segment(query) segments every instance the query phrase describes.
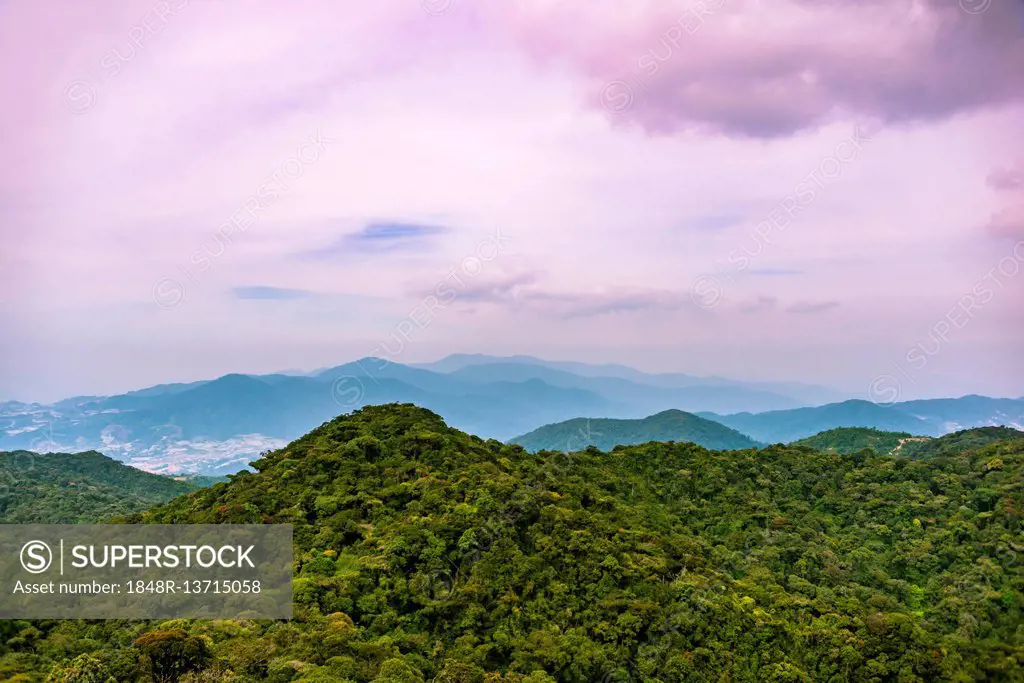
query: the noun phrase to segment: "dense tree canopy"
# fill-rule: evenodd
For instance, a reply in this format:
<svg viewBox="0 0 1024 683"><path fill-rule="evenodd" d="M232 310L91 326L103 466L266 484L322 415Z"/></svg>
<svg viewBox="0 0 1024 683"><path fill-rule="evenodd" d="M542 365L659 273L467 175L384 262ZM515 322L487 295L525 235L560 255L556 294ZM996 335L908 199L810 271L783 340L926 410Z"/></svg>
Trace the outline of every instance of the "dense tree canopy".
<svg viewBox="0 0 1024 683"><path fill-rule="evenodd" d="M213 482L213 478L203 477L175 478L143 472L96 452L39 454L26 451L0 452L0 523L82 523L93 522L121 514L140 511Z"/></svg>
<svg viewBox="0 0 1024 683"><path fill-rule="evenodd" d="M865 450L871 450L878 454L892 454L911 443L930 441L932 437L916 437L906 432L892 432L863 427L842 427L824 431L812 436L792 442L793 446L804 446L814 450L826 453L852 454Z"/></svg>
<svg viewBox="0 0 1024 683"><path fill-rule="evenodd" d="M296 525L294 621L1 622L0 680L152 680L215 681L530 683L612 681L1024 681L1024 573L1020 555L1024 548L1024 441L1006 440L925 459L859 453L844 455L784 446L717 453L691 444L654 443L597 451L529 453L521 447L483 440L448 428L436 414L408 405L370 407L336 419L256 463L257 470L123 519L133 523L290 523ZM168 671L166 651L188 653L188 666Z"/></svg>
<svg viewBox="0 0 1024 683"><path fill-rule="evenodd" d="M758 443L733 429L714 421L680 410L668 410L641 419L579 418L544 426L511 440L530 451L550 450L563 451L581 450L592 444L601 450L609 450L618 445L633 445L656 441L693 443L713 450L731 450L756 447Z"/></svg>
<svg viewBox="0 0 1024 683"><path fill-rule="evenodd" d="M996 442L1019 441L1024 440L1024 432L1008 427L980 427L955 432L936 439L923 439L906 443L900 453L906 455L925 458L944 456L954 456L959 453L970 450L975 450Z"/></svg>

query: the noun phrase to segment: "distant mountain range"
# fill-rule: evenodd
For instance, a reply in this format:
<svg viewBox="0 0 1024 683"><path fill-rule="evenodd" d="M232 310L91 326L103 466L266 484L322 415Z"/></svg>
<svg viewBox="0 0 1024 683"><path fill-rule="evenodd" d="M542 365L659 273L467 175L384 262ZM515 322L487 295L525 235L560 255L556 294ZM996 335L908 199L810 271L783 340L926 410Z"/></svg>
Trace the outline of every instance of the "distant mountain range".
<svg viewBox="0 0 1024 683"><path fill-rule="evenodd" d="M577 382L567 377L626 380L635 385L672 389L691 388L712 389L731 389L735 392L720 391L716 396L719 400L739 402L749 401L760 405L746 409L753 411L778 409L800 405L819 405L851 398L848 394L832 388L796 382L767 382L739 381L716 376L696 376L679 373L647 373L620 364L592 364L569 361L550 361L526 355L499 357L481 354L454 354L433 363L416 364L412 366L438 372L453 373L483 366L519 366L521 376L542 379L556 385L561 381ZM709 394L696 393L691 395L684 395L684 399L708 400ZM675 405L674 408L696 410L694 405ZM609 388L624 389L626 384L606 384ZM769 407L770 402L788 404ZM558 373L543 373L544 368ZM705 410L713 410L705 403Z"/></svg>
<svg viewBox="0 0 1024 683"><path fill-rule="evenodd" d="M1024 429L1024 399L1001 399L973 395L955 399L918 400L882 406L866 400L851 400L822 406L754 413L748 412L723 415L711 412L699 412L700 416L717 421L745 434L758 441L769 443L787 443L838 427L868 427L886 431L906 432L916 436L938 436L968 428L986 426L1003 426Z"/></svg>
<svg viewBox="0 0 1024 683"><path fill-rule="evenodd" d="M548 361L527 356L454 355L433 363L408 365L370 358L305 374L227 375L214 380L158 385L114 396L79 396L48 405L16 402L0 403L0 450L26 449L40 452L97 450L147 471L166 473L196 472L216 475L239 471L264 451L273 450L322 423L363 406L390 403L413 403L435 412L457 429L504 441L548 425L582 417L628 420L646 418L668 410L683 411L722 424L758 443L787 442L840 426L863 426L932 436L968 427L990 425L1020 426L1024 421L1024 400L975 397L880 406L866 401L831 402L848 398L835 390L806 384L749 382L681 374L649 374L624 366ZM703 425L693 438L720 438ZM675 438L672 434L657 427L651 438ZM636 434L622 438L641 438L647 427Z"/></svg>
<svg viewBox="0 0 1024 683"><path fill-rule="evenodd" d="M223 474L241 469L262 451L274 449L333 417L368 404L411 402L435 411L458 428L502 441L544 425L583 415L619 418L641 418L667 409L735 411L754 411L798 407L837 394L831 389L806 385L746 383L714 377L703 378L679 374L650 375L624 366L554 362L522 356L503 357L458 355L430 364L411 366L370 358L301 375L291 371L266 375L228 375L209 381L163 384L109 397L79 396L48 405L11 402L0 404L0 448L51 451L96 449L149 471Z"/></svg>
<svg viewBox="0 0 1024 683"><path fill-rule="evenodd" d="M579 418L543 427L513 439L509 442L520 445L532 452L547 450L573 452L593 445L601 450L609 450L620 445L636 445L654 441L665 442L690 442L712 450L737 450L755 447L759 445L748 437L719 423L680 410L668 410L640 420Z"/></svg>

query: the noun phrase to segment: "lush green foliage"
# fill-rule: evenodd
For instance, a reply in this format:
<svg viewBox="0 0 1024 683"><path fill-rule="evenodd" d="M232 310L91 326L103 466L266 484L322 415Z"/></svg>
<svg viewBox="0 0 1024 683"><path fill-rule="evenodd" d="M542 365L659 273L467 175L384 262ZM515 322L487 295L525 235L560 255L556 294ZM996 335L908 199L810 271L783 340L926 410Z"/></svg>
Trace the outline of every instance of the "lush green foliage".
<svg viewBox="0 0 1024 683"><path fill-rule="evenodd" d="M929 437L916 437L906 432L888 432L871 428L857 427L843 427L828 430L794 442L790 445L807 447L814 450L826 453L852 454L864 450L870 450L880 454L891 454L904 444L910 439L921 438L925 439Z"/></svg>
<svg viewBox="0 0 1024 683"><path fill-rule="evenodd" d="M981 427L964 430L938 437L918 437L905 432L887 432L869 428L846 427L828 430L807 438L795 441L790 445L806 447L819 452L850 454L869 449L876 453L925 458L956 455L965 451L975 450L994 443L1024 439L1024 432L1008 427Z"/></svg>
<svg viewBox="0 0 1024 683"><path fill-rule="evenodd" d="M591 445L603 450L609 450L619 445L633 445L651 442L690 442L710 449L721 450L734 450L754 447L759 445L748 437L719 423L679 410L669 410L641 419L634 420L618 419L596 419L580 418L544 426L510 441L532 451L548 450L563 451L577 451Z"/></svg>
<svg viewBox="0 0 1024 683"><path fill-rule="evenodd" d="M138 470L96 452L40 454L24 451L0 452L0 523L68 523L93 522L122 514L140 511L194 490L213 481L208 478L175 479Z"/></svg>
<svg viewBox="0 0 1024 683"><path fill-rule="evenodd" d="M150 680L167 647L189 653L186 681L301 681L530 683L611 681L1024 681L1023 440L1002 441L932 459L818 453L795 446L716 453L691 444L656 443L598 451L528 453L521 447L478 439L449 429L436 415L409 405L370 407L331 422L256 463L258 474L244 473L125 520L148 523L291 523L296 525L295 621L287 622L1 622L0 679L34 681L78 666L87 677L52 680Z"/></svg>
<svg viewBox="0 0 1024 683"><path fill-rule="evenodd" d="M930 458L944 456L951 456L966 450L975 450L990 444L1002 441L1017 441L1024 440L1024 432L1007 427L981 427L955 432L936 439L929 439L906 443L900 453L904 455L925 458Z"/></svg>

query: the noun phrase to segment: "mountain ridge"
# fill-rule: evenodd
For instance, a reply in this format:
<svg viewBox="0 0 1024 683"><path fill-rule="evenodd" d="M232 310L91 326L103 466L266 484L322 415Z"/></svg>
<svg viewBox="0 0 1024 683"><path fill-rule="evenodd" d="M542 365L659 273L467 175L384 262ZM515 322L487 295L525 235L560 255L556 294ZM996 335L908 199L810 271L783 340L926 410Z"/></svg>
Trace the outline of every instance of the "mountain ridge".
<svg viewBox="0 0 1024 683"><path fill-rule="evenodd" d="M854 399L829 405L759 413L748 412L725 415L709 412L696 413L702 417L719 421L760 441L786 443L812 436L819 432L839 427L870 427L888 431L908 432L917 436L939 436L966 428L985 426L1005 426L1017 429L1024 427L1024 400L1004 399L972 396L949 399L928 399L882 405L861 399ZM966 406L960 418L964 422L950 421L951 409L961 404Z"/></svg>
<svg viewBox="0 0 1024 683"><path fill-rule="evenodd" d="M973 396L881 406L858 399L822 405L793 407L793 399L755 385L697 378L683 375L650 375L621 366L549 361L522 356L515 362L494 362L495 356L448 357L451 372L444 373L378 358L363 358L307 375L230 373L212 380L159 385L111 397L76 397L50 405L11 403L0 404L0 448L45 451L97 450L149 471L223 474L243 469L246 462L268 448L276 448L337 414L372 404L412 402L440 413L454 426L490 438L509 440L548 425L580 417L637 420L674 408L723 424L761 443L793 441L836 426L866 426L932 436L986 424L1024 425L1024 401ZM628 375L634 379L600 375L606 372Z"/></svg>
<svg viewBox="0 0 1024 683"><path fill-rule="evenodd" d="M520 445L530 451L550 450L572 452L592 445L602 450L610 450L617 446L634 445L652 442L670 442L691 443L713 450L737 450L756 447L760 445L749 437L721 424L684 411L676 410L666 410L641 419L579 418L545 426L512 439L507 443Z"/></svg>
<svg viewBox="0 0 1024 683"><path fill-rule="evenodd" d="M781 445L725 452L683 443L650 443L603 452L593 447L558 457L460 432L430 410L402 404L366 407L333 419L255 462L256 470L114 521L129 523L289 523L295 528L294 621L219 623L183 620L131 623L37 622L0 640L0 668L10 675L40 671L58 677L87 664L95 680L136 681L140 667L160 664L132 642L189 642L208 654L188 664L204 681L243 676L278 681L538 683L637 680L869 680L1019 680L1021 571L1015 554L1024 441L999 441L926 460L861 452L853 457ZM84 656L61 645L70 639L89 639ZM966 597L943 586L983 586Z"/></svg>

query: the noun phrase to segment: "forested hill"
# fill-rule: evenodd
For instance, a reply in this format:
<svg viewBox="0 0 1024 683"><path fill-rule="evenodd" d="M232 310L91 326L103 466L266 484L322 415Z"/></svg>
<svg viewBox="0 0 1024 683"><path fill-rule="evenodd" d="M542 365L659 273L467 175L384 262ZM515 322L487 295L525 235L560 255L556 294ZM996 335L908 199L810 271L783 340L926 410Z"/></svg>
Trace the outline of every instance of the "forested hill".
<svg viewBox="0 0 1024 683"><path fill-rule="evenodd" d="M992 443L1024 440L1024 432L1010 427L980 427L956 432L939 438L922 440L918 442L908 443L904 445L905 454L917 457L928 457L951 456L964 451L977 449Z"/></svg>
<svg viewBox="0 0 1024 683"><path fill-rule="evenodd" d="M982 427L963 430L940 437L922 437L903 432L888 432L869 428L845 427L828 430L807 438L792 442L792 446L802 446L823 452L852 454L866 449L881 454L889 454L924 458L955 455L968 450L975 450L996 442L1024 439L1024 432L1008 427Z"/></svg>
<svg viewBox="0 0 1024 683"><path fill-rule="evenodd" d="M841 427L824 431L812 436L792 442L793 446L805 446L814 450L830 453L850 454L869 449L879 454L890 454L913 439L930 440L930 437L918 437L906 432L892 432L862 427Z"/></svg>
<svg viewBox="0 0 1024 683"><path fill-rule="evenodd" d="M518 444L531 451L551 450L556 451L576 451L591 445L603 450L610 450L618 445L633 445L656 441L690 442L710 449L727 450L750 448L758 445L755 441L737 431L719 423L679 410L669 410L641 419L601 419L579 418L545 426L513 439L509 443Z"/></svg>
<svg viewBox="0 0 1024 683"><path fill-rule="evenodd" d="M40 622L16 626L0 646L0 677L42 680L35 672L87 670L98 680L132 681L156 660L146 659L157 643L192 653L179 667L204 669L203 681L291 681L532 683L614 681L1024 681L1023 574L1024 441L1001 441L973 450L926 459L859 454L825 454L787 445L718 453L692 444L657 444L542 454L453 431L436 415L408 404L366 408L334 420L256 463L258 473L234 475L229 483L193 492L125 521L160 523L290 523L296 525L295 621L289 622Z"/></svg>
<svg viewBox="0 0 1024 683"><path fill-rule="evenodd" d="M204 478L181 480L149 473L130 467L97 452L37 454L26 451L0 452L0 523L71 523L99 521L117 515L140 511L196 489L211 480Z"/></svg>

